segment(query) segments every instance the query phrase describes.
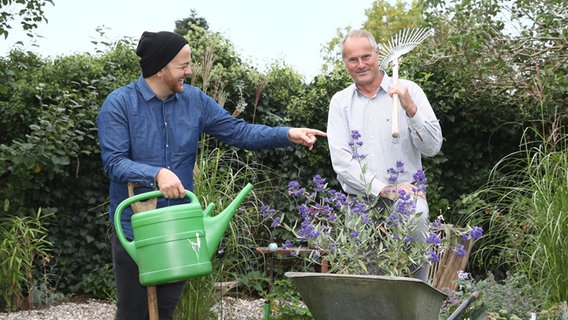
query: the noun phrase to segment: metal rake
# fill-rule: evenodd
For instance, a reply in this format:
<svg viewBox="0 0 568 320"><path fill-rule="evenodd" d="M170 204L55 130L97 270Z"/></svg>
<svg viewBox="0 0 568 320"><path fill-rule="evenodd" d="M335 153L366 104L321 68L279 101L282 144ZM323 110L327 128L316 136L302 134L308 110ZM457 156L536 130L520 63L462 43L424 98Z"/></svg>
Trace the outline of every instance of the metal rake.
<svg viewBox="0 0 568 320"><path fill-rule="evenodd" d="M399 58L403 55L409 52L421 43L427 38L433 34L433 29L421 28L417 29L404 29L394 36L386 43L379 46L380 67L384 69L391 62L393 72L392 73L393 83L397 85L398 81ZM392 114L391 133L393 138L398 138L400 134L398 123L398 105L399 101L397 93L393 97Z"/></svg>

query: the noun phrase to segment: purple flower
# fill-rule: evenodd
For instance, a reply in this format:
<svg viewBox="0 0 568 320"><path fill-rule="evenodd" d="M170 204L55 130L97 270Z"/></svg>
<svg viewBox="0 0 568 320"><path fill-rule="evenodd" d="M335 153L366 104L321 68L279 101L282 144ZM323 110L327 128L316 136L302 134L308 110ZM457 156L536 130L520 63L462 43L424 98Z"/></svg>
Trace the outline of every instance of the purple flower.
<svg viewBox="0 0 568 320"><path fill-rule="evenodd" d="M428 261L436 263L437 262L439 262L439 258L436 252L432 251L431 251L429 252L428 253Z"/></svg>
<svg viewBox="0 0 568 320"><path fill-rule="evenodd" d="M352 159L363 159L367 156L364 154L360 154L355 150L353 150L352 155Z"/></svg>
<svg viewBox="0 0 568 320"><path fill-rule="evenodd" d="M362 137L361 136L361 135L358 130L351 130L351 137L353 140L357 140Z"/></svg>
<svg viewBox="0 0 568 320"><path fill-rule="evenodd" d="M339 245L335 243L331 243L333 244L330 244L329 252L332 254L335 253L336 249L340 246Z"/></svg>
<svg viewBox="0 0 568 320"><path fill-rule="evenodd" d="M426 176L423 170L419 169L414 175L413 173L414 184L417 186L425 186L427 182Z"/></svg>
<svg viewBox="0 0 568 320"><path fill-rule="evenodd" d="M400 160L396 162L396 166L398 169L398 173L401 174L405 172L404 167L404 163Z"/></svg>
<svg viewBox="0 0 568 320"><path fill-rule="evenodd" d="M436 219L432 224L433 227L440 227L442 224L440 220L438 219Z"/></svg>
<svg viewBox="0 0 568 320"><path fill-rule="evenodd" d="M313 224L306 224L302 223L302 227L298 230L298 234L300 237L302 241L304 241L311 238L312 239L319 237L322 233L318 230L317 230Z"/></svg>
<svg viewBox="0 0 568 320"><path fill-rule="evenodd" d="M304 219L310 215L310 208L307 206L303 204L298 207L298 211L302 217Z"/></svg>
<svg viewBox="0 0 568 320"><path fill-rule="evenodd" d="M365 203L361 202L360 203L357 199L357 202L353 203L351 208L351 212L355 214L356 213L364 213L366 212Z"/></svg>
<svg viewBox="0 0 568 320"><path fill-rule="evenodd" d="M352 140L348 142L349 147L350 146L352 153L352 159L358 160L358 161L365 158L366 156L365 154L361 154L356 150L363 145L363 141L359 141L358 139L362 137L358 130L352 130L351 132L351 136Z"/></svg>
<svg viewBox="0 0 568 320"><path fill-rule="evenodd" d="M464 245L460 243L459 242L456 246L455 251L455 255L458 257L464 257L466 254L466 252L464 248Z"/></svg>
<svg viewBox="0 0 568 320"><path fill-rule="evenodd" d="M288 191L289 195L291 195L297 197L303 194L304 193L304 189L302 188L301 187L299 183L295 181L291 181L288 185Z"/></svg>
<svg viewBox="0 0 568 320"><path fill-rule="evenodd" d="M320 176L321 175L317 175L313 177L312 182L314 185L317 192L323 192L325 189L325 179Z"/></svg>
<svg viewBox="0 0 568 320"><path fill-rule="evenodd" d="M318 252L319 251L313 250L312 253L313 253L313 257L314 259L318 259L320 256Z"/></svg>
<svg viewBox="0 0 568 320"><path fill-rule="evenodd" d="M388 176L387 180L393 183L395 183L398 179L399 174L398 170L397 170L393 168L388 168L387 171Z"/></svg>
<svg viewBox="0 0 568 320"><path fill-rule="evenodd" d="M291 244L290 240L286 240L282 245L282 249L286 249L291 247L292 246L292 242Z"/></svg>
<svg viewBox="0 0 568 320"><path fill-rule="evenodd" d="M477 226L473 226L469 232L469 236L474 239L476 240L480 238L483 234L483 230L482 228Z"/></svg>
<svg viewBox="0 0 568 320"><path fill-rule="evenodd" d="M435 245L439 245L441 241L441 240L437 234L435 233L430 233L426 240L427 243Z"/></svg>
<svg viewBox="0 0 568 320"><path fill-rule="evenodd" d="M360 236L359 238L360 233L356 231L352 231L350 235L351 237L351 238L355 239L356 242L360 242L361 241Z"/></svg>
<svg viewBox="0 0 568 320"><path fill-rule="evenodd" d="M271 228L275 229L275 228L279 226L281 222L281 217L276 217L273 221L271 225Z"/></svg>
<svg viewBox="0 0 568 320"><path fill-rule="evenodd" d="M269 216L269 207L267 205L263 205L260 209L262 213L263 218L268 218Z"/></svg>

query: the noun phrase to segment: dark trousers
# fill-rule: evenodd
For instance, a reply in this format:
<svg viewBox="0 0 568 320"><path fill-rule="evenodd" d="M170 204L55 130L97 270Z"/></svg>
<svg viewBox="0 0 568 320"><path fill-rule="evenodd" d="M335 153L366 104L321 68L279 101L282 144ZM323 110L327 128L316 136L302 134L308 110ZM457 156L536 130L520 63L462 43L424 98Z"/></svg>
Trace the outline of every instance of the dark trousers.
<svg viewBox="0 0 568 320"><path fill-rule="evenodd" d="M136 264L122 246L113 230L111 237L113 263L115 280L117 288L117 320L141 320L149 318L147 294L147 288L139 283L139 270ZM158 285L156 289L158 298L159 320L172 320L175 309L179 301L183 289L186 282L182 281L163 285Z"/></svg>

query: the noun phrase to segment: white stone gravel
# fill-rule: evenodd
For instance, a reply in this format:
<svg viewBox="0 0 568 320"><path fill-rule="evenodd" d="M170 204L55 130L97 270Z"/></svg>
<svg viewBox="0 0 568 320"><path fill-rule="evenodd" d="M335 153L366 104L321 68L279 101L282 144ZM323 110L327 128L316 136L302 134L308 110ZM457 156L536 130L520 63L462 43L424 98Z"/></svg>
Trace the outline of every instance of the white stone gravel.
<svg viewBox="0 0 568 320"><path fill-rule="evenodd" d="M238 299L231 297L225 297L223 300L223 310L224 311L220 312L219 304L212 309L217 313L219 320L256 320L263 319L264 301L264 299Z"/></svg>
<svg viewBox="0 0 568 320"><path fill-rule="evenodd" d="M116 308L114 303L94 300L88 300L82 303L76 302L68 302L54 305L48 308L42 309L37 309L8 313L0 313L0 320L77 320L81 319L104 320L109 320L114 319L115 310Z"/></svg>
<svg viewBox="0 0 568 320"><path fill-rule="evenodd" d="M87 300L83 302L67 302L59 304L43 309L35 309L28 311L23 311L8 313L0 313L0 320L100 320L113 320L116 308L115 303L95 300ZM257 320L263 318L263 313L264 299L238 299L231 297L225 297L222 304L223 308L222 313L219 305L213 308L218 315L218 320Z"/></svg>

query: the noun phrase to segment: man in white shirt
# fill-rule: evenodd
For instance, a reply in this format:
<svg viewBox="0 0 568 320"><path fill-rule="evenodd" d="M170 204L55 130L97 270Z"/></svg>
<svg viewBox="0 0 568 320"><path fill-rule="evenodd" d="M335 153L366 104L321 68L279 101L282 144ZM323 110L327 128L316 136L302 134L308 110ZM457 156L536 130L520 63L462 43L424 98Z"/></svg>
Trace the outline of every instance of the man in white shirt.
<svg viewBox="0 0 568 320"><path fill-rule="evenodd" d="M354 83L333 96L330 102L327 129L331 160L339 182L346 193L364 195L369 184L371 195L392 200L396 195L395 189L412 192L413 174L422 169L421 155L433 157L440 151L443 137L440 125L424 92L416 83L401 78L396 85L379 65L379 49L373 36L365 30L354 30L344 37L342 44L343 61ZM428 229L428 207L424 194L417 202L416 212L424 212L413 237L417 241L424 241L423 233ZM357 130L361 135L362 144L357 152L366 155L364 161L367 167L364 179L361 178L362 169L358 161L354 158L349 143L352 139L352 130ZM397 94L400 100L398 110L399 136L395 138L391 135L392 107L392 94ZM387 176L387 169L395 167L398 161L403 161L405 172L399 176L395 185L390 185ZM428 268L423 268L413 275L426 281Z"/></svg>

